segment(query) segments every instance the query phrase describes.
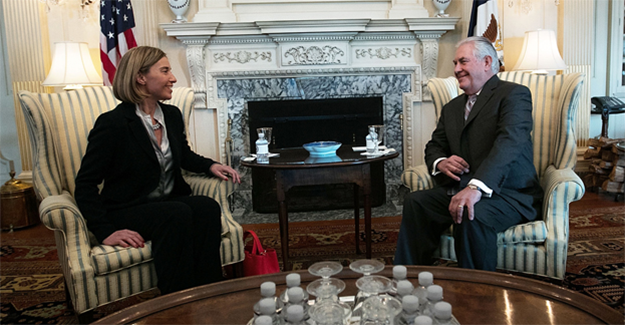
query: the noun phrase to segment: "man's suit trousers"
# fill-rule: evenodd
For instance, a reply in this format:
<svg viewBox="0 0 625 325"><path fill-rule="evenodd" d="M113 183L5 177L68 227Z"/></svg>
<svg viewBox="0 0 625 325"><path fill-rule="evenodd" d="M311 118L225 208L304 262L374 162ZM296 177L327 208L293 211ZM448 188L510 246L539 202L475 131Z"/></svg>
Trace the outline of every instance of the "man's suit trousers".
<svg viewBox="0 0 625 325"><path fill-rule="evenodd" d="M443 187L438 187L430 190L418 191L407 194L404 201L402 221L394 262L397 265L430 265L434 262L433 253L440 244L440 235L454 223L449 211L451 196L447 194L447 189ZM455 250L459 267L495 271L497 263L497 233L524 221L522 215L501 197L494 194L491 198L482 198L475 206L475 217L472 221L468 219L466 207L462 222L454 225L453 234L455 241Z"/></svg>

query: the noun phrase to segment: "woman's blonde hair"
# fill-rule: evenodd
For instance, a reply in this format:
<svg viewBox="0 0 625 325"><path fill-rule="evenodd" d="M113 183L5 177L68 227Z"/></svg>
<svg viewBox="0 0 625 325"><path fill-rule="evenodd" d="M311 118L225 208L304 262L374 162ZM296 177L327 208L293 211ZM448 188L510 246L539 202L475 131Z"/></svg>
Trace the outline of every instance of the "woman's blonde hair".
<svg viewBox="0 0 625 325"><path fill-rule="evenodd" d="M147 74L151 67L167 55L161 50L157 48L148 46L140 46L131 49L123 55L119 63L114 77L112 86L115 97L123 102L134 103L138 103L149 96L139 86L137 82L137 78L140 74Z"/></svg>

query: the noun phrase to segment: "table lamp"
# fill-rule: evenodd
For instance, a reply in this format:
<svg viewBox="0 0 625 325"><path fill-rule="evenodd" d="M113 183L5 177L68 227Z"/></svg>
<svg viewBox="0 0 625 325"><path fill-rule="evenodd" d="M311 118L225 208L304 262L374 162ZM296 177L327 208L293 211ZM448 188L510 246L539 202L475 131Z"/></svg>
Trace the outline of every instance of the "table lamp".
<svg viewBox="0 0 625 325"><path fill-rule="evenodd" d="M549 74L550 71L555 74L555 70L562 70L566 69L566 65L561 56L557 47L555 32L551 30L546 30L541 29L526 32L520 58L513 70L530 71L536 74Z"/></svg>
<svg viewBox="0 0 625 325"><path fill-rule="evenodd" d="M53 58L52 65L47 77L42 84L45 86L65 86L64 90L73 90L83 88L82 85L102 85L102 79L95 69L89 51L87 43L81 42L59 42L55 44L55 50Z"/></svg>

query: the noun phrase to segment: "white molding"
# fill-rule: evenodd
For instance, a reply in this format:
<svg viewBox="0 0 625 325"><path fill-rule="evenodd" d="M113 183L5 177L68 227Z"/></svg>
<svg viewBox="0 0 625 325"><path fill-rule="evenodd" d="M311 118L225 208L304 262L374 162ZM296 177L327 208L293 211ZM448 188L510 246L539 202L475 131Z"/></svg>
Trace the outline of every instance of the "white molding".
<svg viewBox="0 0 625 325"><path fill-rule="evenodd" d="M306 33L330 32L334 33L339 32L359 32L364 31L371 19L333 19L329 20L304 20L282 21L257 21L256 24L261 29L262 33L272 34L281 33L295 34Z"/></svg>
<svg viewBox="0 0 625 325"><path fill-rule="evenodd" d="M594 29L594 5L593 1L567 1L564 6L563 25L561 33L563 37L562 45L563 53L563 58L567 66L565 73L579 72L585 74L585 78L582 87L580 97L580 102L577 114L575 126L575 134L578 147L587 147L589 137L590 115L591 104L590 101L590 80L592 64L592 48L589 46L578 46L581 44L592 44Z"/></svg>
<svg viewBox="0 0 625 325"><path fill-rule="evenodd" d="M609 64L609 68L607 72L608 92L609 96L619 97L625 100L625 85L622 84L623 68L623 64L625 61L625 54L624 43L625 35L623 31L624 17L624 2L622 1L610 0L610 8L609 39L609 52L608 56Z"/></svg>
<svg viewBox="0 0 625 325"><path fill-rule="evenodd" d="M199 0L198 11L192 20L196 22L216 21L223 22L270 20L290 20L354 18L392 18L425 17L429 16L428 10L423 5L423 0L313 0L309 1L293 0Z"/></svg>

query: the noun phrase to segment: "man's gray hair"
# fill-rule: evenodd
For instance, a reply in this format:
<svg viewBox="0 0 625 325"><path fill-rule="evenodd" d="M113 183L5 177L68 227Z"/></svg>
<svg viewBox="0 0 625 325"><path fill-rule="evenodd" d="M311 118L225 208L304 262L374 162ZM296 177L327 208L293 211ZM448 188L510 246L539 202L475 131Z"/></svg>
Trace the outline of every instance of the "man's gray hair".
<svg viewBox="0 0 625 325"><path fill-rule="evenodd" d="M487 38L479 36L467 37L469 38L464 39L457 43L456 48L469 43L473 45L473 55L479 60L483 60L487 56L492 57L491 70L494 74L499 73L500 65L496 49L494 47L491 42Z"/></svg>

